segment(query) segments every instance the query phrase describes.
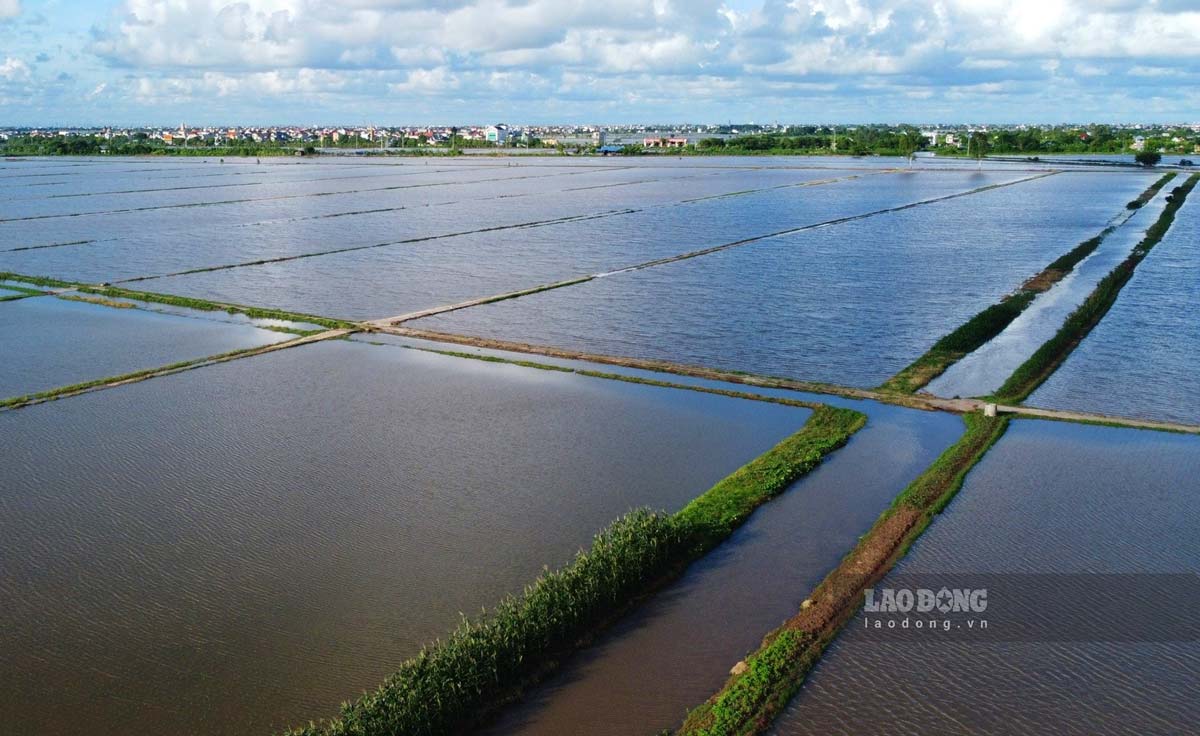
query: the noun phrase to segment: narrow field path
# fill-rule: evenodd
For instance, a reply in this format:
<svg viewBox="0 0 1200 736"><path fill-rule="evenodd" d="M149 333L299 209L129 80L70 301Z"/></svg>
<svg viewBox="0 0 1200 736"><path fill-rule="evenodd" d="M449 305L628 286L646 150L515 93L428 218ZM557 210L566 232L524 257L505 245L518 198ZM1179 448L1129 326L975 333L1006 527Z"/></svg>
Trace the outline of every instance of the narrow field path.
<svg viewBox="0 0 1200 736"><path fill-rule="evenodd" d="M547 346L423 330L376 321L360 323L364 330L427 341L461 345L483 349L535 355L643 370L760 387L839 396L845 398L865 400L929 411L940 411L961 414L983 410L990 405L986 400L967 398L944 398L922 393L904 394L770 376L764 376L659 360L598 354ZM995 404L998 414L1192 434L1200 434L1200 425L1187 424L1091 413L1037 408L1015 405Z"/></svg>
<svg viewBox="0 0 1200 736"><path fill-rule="evenodd" d="M300 337L290 340L173 364L154 369L149 369L58 388L22 397L15 397L0 405L0 412L14 410L34 405L139 382L153 378L175 374L194 369L323 341L345 337L359 331L351 328L338 328Z"/></svg>

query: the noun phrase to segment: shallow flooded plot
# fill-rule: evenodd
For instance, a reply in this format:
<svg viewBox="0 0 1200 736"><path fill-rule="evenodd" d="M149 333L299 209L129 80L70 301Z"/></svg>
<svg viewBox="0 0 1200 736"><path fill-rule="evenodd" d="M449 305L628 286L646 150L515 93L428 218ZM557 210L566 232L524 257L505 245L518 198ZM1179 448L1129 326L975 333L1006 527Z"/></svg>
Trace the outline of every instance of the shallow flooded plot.
<svg viewBox="0 0 1200 736"><path fill-rule="evenodd" d="M1200 204L1194 194L1177 213L1170 231L1139 266L1110 311L1064 363L1025 403L1030 405L1200 424L1200 324L1196 318L1200 297Z"/></svg>
<svg viewBox="0 0 1200 736"><path fill-rule="evenodd" d="M525 229L482 233L456 238L153 280L145 288L177 294L360 319L379 318L501 293L628 266L746 238L899 205L1013 179L1012 174L878 174L830 184L764 191L742 196L697 201L677 206ZM674 183L674 198L689 196L682 181Z"/></svg>
<svg viewBox="0 0 1200 736"><path fill-rule="evenodd" d="M0 236L5 241L27 246L95 238L97 233L122 234L234 225L301 216L328 215L378 208L452 201L466 204L493 194L548 191L588 181L595 183L620 174L619 170L592 168L571 169L515 166L480 169L472 167L438 169L432 166L414 175L399 175L390 182L373 180L318 182L306 186L318 188L321 193L294 191L292 186L281 184L275 194L259 192L215 197L218 204L202 205L195 190L167 193L172 201L143 204L136 198L109 207L89 206L86 199L75 202L72 215L38 219L0 221Z"/></svg>
<svg viewBox="0 0 1200 736"><path fill-rule="evenodd" d="M869 415L868 425L817 469L761 509L725 543L692 566L683 577L605 634L597 644L575 656L562 671L501 718L489 734L650 734L677 726L688 709L704 700L722 685L731 666L758 645L763 635L798 610L800 603L910 480L961 434L962 422L957 417L855 401L852 407Z"/></svg>
<svg viewBox="0 0 1200 736"><path fill-rule="evenodd" d="M652 358L861 386L875 386L923 353L936 340L1040 270L1044 265L1103 228L1153 177L1070 172L971 195L768 240L697 258L413 322L414 327L565 347L599 353Z"/></svg>
<svg viewBox="0 0 1200 736"><path fill-rule="evenodd" d="M299 216L239 225L211 225L182 230L173 226L174 215L163 215L161 226L145 231L126 232L90 244L0 252L0 269L32 274L54 274L61 278L90 282L118 280L322 252L487 230L502 243L506 238L498 229L565 218L627 212L632 209L649 209L642 217L660 217L661 206L691 198L801 182L826 177L826 171L744 172L736 170L704 171L687 177L685 186L671 171L664 178L651 171L632 178L622 171L601 172L607 182L549 192L543 182L532 182L523 193L496 192L463 201L438 200L428 205L419 203L412 191L396 196L396 205L382 209L358 208L342 214ZM663 237L669 233L652 219L648 232ZM463 195L442 193L443 198Z"/></svg>
<svg viewBox="0 0 1200 736"><path fill-rule="evenodd" d="M1180 733L1180 724L1197 723L1200 713L1194 685L1200 678L1200 642L1171 642L1163 624L1172 617L1170 600L1164 599L1158 613L1116 623L1129 641L972 641L964 634L955 641L938 641L934 632L915 642L891 642L864 629L862 612L853 618L806 682L774 732L781 735L820 734L1042 733L1103 735ZM1087 583L1078 574L1117 573L1136 581L1141 574L1195 573L1200 563L1195 530L1200 521L1200 502L1195 479L1200 472L1200 438L1153 432L1015 419L1006 434L969 476L961 492L881 586L903 575L938 575L953 582L955 574L992 573L1013 580L1034 598L1063 611L1063 592ZM1043 622L1085 640L1087 631L1113 623L1096 621L1086 608L1070 609L1076 620ZM1039 606L1025 608L1026 622L1003 619L991 610L1004 604L988 593L989 630L1039 621ZM1177 613L1190 619L1189 609Z"/></svg>
<svg viewBox="0 0 1200 736"><path fill-rule="evenodd" d="M925 390L938 396L983 396L993 392L1043 344L1055 335L1066 319L1093 290L1099 281L1128 256L1144 237L1146 229L1156 221L1165 207L1169 186L1107 236L1095 251L1048 291L1041 295L999 335L953 365L942 375L932 381Z"/></svg>
<svg viewBox="0 0 1200 736"><path fill-rule="evenodd" d="M0 414L0 451L7 462L0 506L5 565L0 570L1 671L23 673L0 692L0 718L14 732L46 734L128 734L130 722L147 733L261 734L336 712L338 703L376 685L419 646L454 627L460 611L473 613L533 580L545 563L556 567L619 514L639 505L675 509L804 424L806 409L433 355L397 347L334 340Z"/></svg>
<svg viewBox="0 0 1200 736"><path fill-rule="evenodd" d="M4 349L0 362L0 399L20 396L78 383L286 340L294 336L253 327L134 309L121 309L43 296L0 303L0 343Z"/></svg>

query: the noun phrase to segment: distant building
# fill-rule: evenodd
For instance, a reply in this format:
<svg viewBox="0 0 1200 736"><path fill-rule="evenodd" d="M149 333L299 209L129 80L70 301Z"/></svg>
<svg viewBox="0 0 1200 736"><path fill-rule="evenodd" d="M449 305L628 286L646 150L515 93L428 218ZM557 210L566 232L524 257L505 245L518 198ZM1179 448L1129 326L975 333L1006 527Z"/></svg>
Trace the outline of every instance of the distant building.
<svg viewBox="0 0 1200 736"><path fill-rule="evenodd" d="M602 130L598 129L592 133L592 141L594 146L603 147L606 143L606 133Z"/></svg>
<svg viewBox="0 0 1200 736"><path fill-rule="evenodd" d="M687 137L671 137L667 138L659 137L650 137L642 139L644 148L682 148L686 146L688 142Z"/></svg>
<svg viewBox="0 0 1200 736"><path fill-rule="evenodd" d="M489 142L501 146L506 144L512 133L506 125L502 124L488 126L484 132L484 139Z"/></svg>

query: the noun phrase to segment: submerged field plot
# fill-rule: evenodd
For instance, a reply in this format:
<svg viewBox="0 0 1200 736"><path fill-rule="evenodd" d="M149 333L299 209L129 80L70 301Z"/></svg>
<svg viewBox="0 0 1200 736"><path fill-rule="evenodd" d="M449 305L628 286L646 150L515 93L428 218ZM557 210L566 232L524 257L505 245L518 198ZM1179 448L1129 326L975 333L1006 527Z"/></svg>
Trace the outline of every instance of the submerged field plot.
<svg viewBox="0 0 1200 736"><path fill-rule="evenodd" d="M1112 582L1100 574L1119 574L1134 587L1138 576L1181 573L1194 579L1200 555L1192 530L1200 520L1195 478L1200 469L1200 438L1100 427L1018 420L972 473L961 493L882 585L902 580L970 581L983 572L1009 579L1026 590L1023 601L1042 602L1019 611L1003 608L1003 591L993 591L988 639L972 641L969 636L934 630L919 640L898 641L864 628L865 613L850 621L772 732L779 735L891 733L916 735L934 733L1008 734L1018 732L1079 734L1178 733L1200 717L1190 684L1200 677L1200 646L1195 637L1181 638L1179 625L1169 598L1129 605L1145 616L1122 621L1097 620L1098 612L1061 602L1074 592L1083 601L1096 594L1086 586ZM1025 631L1041 627L1060 636L1037 639L1005 638L1005 627ZM1067 611L1077 618L1061 622L1039 618L1046 610ZM1124 637L1105 641L1096 631ZM1180 604L1193 600L1180 588Z"/></svg>
<svg viewBox="0 0 1200 736"><path fill-rule="evenodd" d="M252 733L304 736L465 733L787 733L936 732L1088 724L1088 733L1164 732L1198 717L1186 695L1198 672L1195 641L863 645L855 614L873 583L915 572L1193 574L1200 564L1192 538L1200 399L1194 390L1197 204L1176 181L1147 170L1061 169L1037 161L991 162L866 158L467 157L246 160L67 159L0 161L0 503L2 723L15 734ZM1049 376L1028 404L1121 415L1056 413L1057 423L1008 418L1037 411L1018 402ZM1140 415L1177 434L1067 423L1139 424ZM975 398L1006 385L997 417ZM1147 630L1179 623L1163 614Z"/></svg>
<svg viewBox="0 0 1200 736"><path fill-rule="evenodd" d="M1104 228L1154 177L1072 173L1037 179L966 196L758 242L705 257L612 276L572 287L412 322L413 327L440 332L472 334L594 352L651 358L865 387L876 385L921 354L934 340L1021 283L1074 244Z"/></svg>
<svg viewBox="0 0 1200 736"><path fill-rule="evenodd" d="M1042 293L1037 293L1031 304L995 337L956 363L943 374L928 384L925 390L938 396L985 396L999 389L1006 379L1047 340L1053 336L1065 320L1107 274L1131 253L1163 211L1170 189L1168 185L1143 206L1096 234L1101 240L1091 253ZM1036 292L1041 288L1036 277L1028 286Z"/></svg>
<svg viewBox="0 0 1200 736"><path fill-rule="evenodd" d="M490 181L480 184L414 186L378 193L379 201L366 201L364 194L325 203L333 208L313 208L313 198L286 199L286 212L249 214L245 203L173 210L113 214L107 219L78 224L67 233L53 230L55 220L7 223L13 245L0 253L0 267L23 273L55 273L71 279L113 281L378 246L411 248L457 234L489 232L506 243L503 231L529 225L645 212L664 221L671 215L664 206L736 193L743 200L755 193L863 176L863 172L810 170L753 173L742 169L643 171L613 166L596 169L549 169L527 166L480 173ZM670 229L659 224L649 232L666 234ZM410 183L413 173L395 174ZM698 204L684 209L693 213L701 209ZM179 193L185 202L191 192Z"/></svg>
<svg viewBox="0 0 1200 736"><path fill-rule="evenodd" d="M1179 211L1172 227L1137 271L1108 314L1062 366L1026 402L1031 405L1196 423L1200 423L1200 325L1195 318L1200 300L1200 198L1193 194Z"/></svg>
<svg viewBox="0 0 1200 736"><path fill-rule="evenodd" d="M130 721L151 732L264 733L334 713L338 703L379 682L424 643L453 629L460 611L474 612L533 580L544 564L560 565L598 529L631 508L646 505L673 510L804 424L806 409L459 359L359 343L330 342L257 357L0 415L0 449L8 462L0 515L6 562L0 584L8 604L0 615L6 635L0 670L22 674L0 697L5 723L17 733L127 733Z"/></svg>
<svg viewBox="0 0 1200 736"><path fill-rule="evenodd" d="M41 392L64 386L286 340L289 335L244 324L232 324L206 319L156 313L134 308L130 302L110 302L125 307L66 300L50 296L37 296L0 304L0 343L4 345L3 371L0 375L0 400Z"/></svg>

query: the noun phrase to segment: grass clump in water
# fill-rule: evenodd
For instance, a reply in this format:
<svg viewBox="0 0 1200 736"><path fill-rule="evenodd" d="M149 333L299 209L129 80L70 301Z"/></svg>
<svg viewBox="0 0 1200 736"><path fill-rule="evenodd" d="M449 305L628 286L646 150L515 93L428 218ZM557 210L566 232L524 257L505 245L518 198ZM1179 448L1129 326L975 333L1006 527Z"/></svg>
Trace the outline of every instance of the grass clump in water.
<svg viewBox="0 0 1200 736"><path fill-rule="evenodd" d="M706 550L723 540L746 519L755 508L781 492L797 479L818 465L825 456L845 443L866 421L865 415L853 410L822 405L815 409L803 429L785 440L763 455L739 469L682 509L677 515L690 531L697 550Z"/></svg>
<svg viewBox="0 0 1200 736"><path fill-rule="evenodd" d="M859 411L819 405L802 429L720 482L675 515L641 509L621 517L594 538L592 545L559 571L545 573L519 596L506 598L496 608L473 621L465 619L445 640L436 642L405 663L376 690L342 706L340 716L330 721L310 724L287 732L291 736L382 736L386 734L427 735L463 732L478 724L556 668L560 661L656 588L679 574L688 564L727 537L756 508L817 465L825 455L844 444L867 420Z"/></svg>
<svg viewBox="0 0 1200 736"><path fill-rule="evenodd" d="M438 734L457 732L478 721L483 714L516 696L520 690L575 647L580 637L645 592L647 582L664 577L677 565L686 534L682 524L668 514L640 509L624 515L595 537L591 546L559 571L545 572L518 597L505 598L491 613L475 621L464 619L455 631L406 662L375 691L343 706L338 719L323 725L314 724L288 732L295 735Z"/></svg>

